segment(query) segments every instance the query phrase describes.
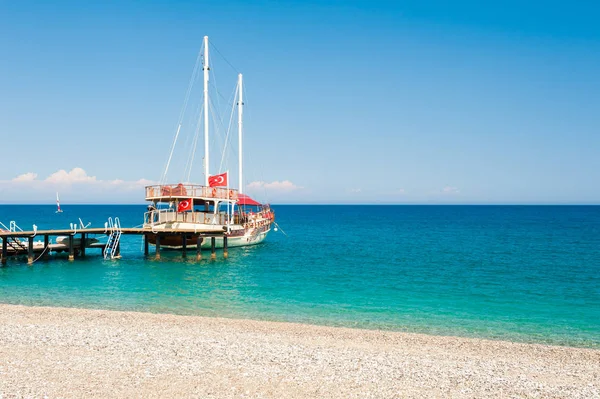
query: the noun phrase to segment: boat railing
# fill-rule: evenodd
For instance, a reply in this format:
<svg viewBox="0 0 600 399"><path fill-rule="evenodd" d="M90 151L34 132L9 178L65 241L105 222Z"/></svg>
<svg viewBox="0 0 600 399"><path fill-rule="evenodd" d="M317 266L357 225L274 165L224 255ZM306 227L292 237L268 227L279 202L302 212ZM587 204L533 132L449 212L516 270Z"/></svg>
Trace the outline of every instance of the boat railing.
<svg viewBox="0 0 600 399"><path fill-rule="evenodd" d="M247 220L264 219L273 219L274 221L275 216L274 212L269 208L263 208L263 209L257 212L251 212L253 211L243 213L243 217Z"/></svg>
<svg viewBox="0 0 600 399"><path fill-rule="evenodd" d="M178 183L174 185L154 185L146 187L146 200L170 198L208 198L236 200L238 199L238 190L234 189L229 189L225 187L210 187L199 185Z"/></svg>
<svg viewBox="0 0 600 399"><path fill-rule="evenodd" d="M153 210L145 213L144 218L144 223L150 225L154 225L177 222L186 223L201 223L215 225L225 225L229 219L227 214L221 213L215 214L211 212L192 211L184 212L177 212L172 209L162 209L160 210Z"/></svg>

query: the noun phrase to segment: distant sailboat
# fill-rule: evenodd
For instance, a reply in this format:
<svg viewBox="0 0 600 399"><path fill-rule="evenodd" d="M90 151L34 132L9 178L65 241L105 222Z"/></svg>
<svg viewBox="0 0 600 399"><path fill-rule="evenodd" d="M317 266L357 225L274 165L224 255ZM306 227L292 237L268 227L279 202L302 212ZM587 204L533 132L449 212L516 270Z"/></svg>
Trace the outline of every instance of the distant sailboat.
<svg viewBox="0 0 600 399"><path fill-rule="evenodd" d="M63 211L61 210L59 198L58 191L56 194L56 199L57 209L55 213L62 213Z"/></svg>

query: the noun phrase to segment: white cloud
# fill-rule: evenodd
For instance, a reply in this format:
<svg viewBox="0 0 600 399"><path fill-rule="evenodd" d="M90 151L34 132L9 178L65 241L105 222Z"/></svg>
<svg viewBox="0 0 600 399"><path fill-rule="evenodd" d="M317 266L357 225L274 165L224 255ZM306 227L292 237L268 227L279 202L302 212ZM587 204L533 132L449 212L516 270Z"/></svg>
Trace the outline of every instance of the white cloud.
<svg viewBox="0 0 600 399"><path fill-rule="evenodd" d="M134 182L134 184L141 186L146 186L158 184L157 182L150 180L142 178Z"/></svg>
<svg viewBox="0 0 600 399"><path fill-rule="evenodd" d="M459 188L451 186L446 186L440 191L444 194L456 194L460 193L460 192Z"/></svg>
<svg viewBox="0 0 600 399"><path fill-rule="evenodd" d="M304 187L297 186L287 179L283 181L274 181L269 183L262 181L258 181L252 182L246 187L249 189L254 189L263 188L275 191L289 191L298 190Z"/></svg>
<svg viewBox="0 0 600 399"><path fill-rule="evenodd" d="M84 169L77 167L68 172L62 169L52 174L47 178L46 177L45 182L66 184L88 182L96 182L97 180L95 176L88 176Z"/></svg>
<svg viewBox="0 0 600 399"><path fill-rule="evenodd" d="M360 188L355 188L347 190L351 193L358 193L362 192L362 189Z"/></svg>
<svg viewBox="0 0 600 399"><path fill-rule="evenodd" d="M137 190L146 186L148 186L158 184L158 182L157 182L143 178L135 181L125 181L118 179L113 181L113 184L119 186L117 187L123 188L129 190Z"/></svg>
<svg viewBox="0 0 600 399"><path fill-rule="evenodd" d="M122 179L104 180L100 180L93 176L89 176L85 170L79 167L75 167L68 172L62 169L55 172L50 175L45 179L38 179L38 174L33 172L24 173L16 177L9 181L0 181L1 185L9 187L11 183L18 183L22 188L25 184L33 188L42 190L51 188L56 189L55 185L61 185L64 190L68 186L74 183L79 184L85 184L96 187L103 190L108 189L138 189L145 186L156 184L156 182L144 178L133 181L126 181Z"/></svg>
<svg viewBox="0 0 600 399"><path fill-rule="evenodd" d="M75 167L69 171L65 170L59 170L51 174L46 178L40 178L38 174L34 172L23 173L9 180L0 180L0 190L3 194L0 203L29 203L33 201L40 201L53 200L55 192L60 192L61 198L67 203L88 202L92 200L112 203L119 202L131 202L143 200L145 195L142 187L158 183L149 179L127 180L117 178L104 180L99 179L95 176L90 176L83 168Z"/></svg>
<svg viewBox="0 0 600 399"><path fill-rule="evenodd" d="M12 179L12 181L17 182L21 182L32 181L36 179L38 175L37 174L32 172L28 172L20 175Z"/></svg>

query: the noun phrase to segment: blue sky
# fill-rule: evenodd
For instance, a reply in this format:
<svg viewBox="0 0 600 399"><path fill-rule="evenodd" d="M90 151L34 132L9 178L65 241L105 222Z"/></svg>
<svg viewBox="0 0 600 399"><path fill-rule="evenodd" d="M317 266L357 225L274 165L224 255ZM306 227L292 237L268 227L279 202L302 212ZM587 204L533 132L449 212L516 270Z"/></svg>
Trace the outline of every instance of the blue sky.
<svg viewBox="0 0 600 399"><path fill-rule="evenodd" d="M0 170L0 203L51 203L57 190L65 203L143 203L143 184L160 180L194 63L205 34L226 60L211 48L213 81L226 99L232 94L238 70L245 74L246 183L259 200L284 203L600 203L600 6L590 2L527 2L507 1L484 5L474 1L229 1L211 2L189 1L0 1L0 126L3 166ZM170 179L177 182L182 174L183 154L172 165ZM191 181L203 182L201 162L196 162ZM214 171L221 156L212 151ZM200 95L193 96L192 105L201 103ZM227 168L238 169L232 159Z"/></svg>

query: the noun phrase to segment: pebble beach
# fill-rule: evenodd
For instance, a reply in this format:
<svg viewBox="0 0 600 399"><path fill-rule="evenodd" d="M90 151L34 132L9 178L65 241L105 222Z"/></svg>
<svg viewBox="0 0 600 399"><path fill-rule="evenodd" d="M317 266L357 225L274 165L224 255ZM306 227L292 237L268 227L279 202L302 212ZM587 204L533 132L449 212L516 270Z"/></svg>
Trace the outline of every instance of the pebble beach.
<svg viewBox="0 0 600 399"><path fill-rule="evenodd" d="M437 397L468 398L481 397L512 398L600 398L600 350L396 332L316 326L301 324L116 311L0 305L0 398L138 397L263 398L376 398Z"/></svg>

